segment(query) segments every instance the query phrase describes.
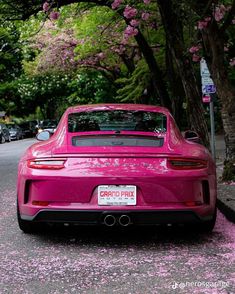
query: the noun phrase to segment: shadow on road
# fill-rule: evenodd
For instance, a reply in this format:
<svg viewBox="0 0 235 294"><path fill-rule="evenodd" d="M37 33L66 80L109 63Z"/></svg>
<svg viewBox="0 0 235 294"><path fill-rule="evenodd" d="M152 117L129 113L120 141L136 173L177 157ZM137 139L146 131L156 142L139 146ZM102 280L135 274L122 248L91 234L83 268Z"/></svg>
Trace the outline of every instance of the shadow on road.
<svg viewBox="0 0 235 294"><path fill-rule="evenodd" d="M56 227L50 228L34 236L40 240L40 242L62 244L72 244L83 245L115 247L125 247L129 245L145 246L172 245L202 245L213 239L213 243L217 239L221 239L221 234L217 232L207 233L200 233L181 227L162 227L136 228L132 227L128 228L117 228L95 227L77 227Z"/></svg>

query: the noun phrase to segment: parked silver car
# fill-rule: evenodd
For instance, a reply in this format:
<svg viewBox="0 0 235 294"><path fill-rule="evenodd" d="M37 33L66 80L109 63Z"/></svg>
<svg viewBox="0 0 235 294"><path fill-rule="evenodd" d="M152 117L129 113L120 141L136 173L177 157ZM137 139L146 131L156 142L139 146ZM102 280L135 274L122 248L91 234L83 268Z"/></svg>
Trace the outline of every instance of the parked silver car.
<svg viewBox="0 0 235 294"><path fill-rule="evenodd" d="M23 131L18 125L14 124L11 124L7 125L7 126L9 130L11 140L17 140L22 139L24 138L24 134Z"/></svg>
<svg viewBox="0 0 235 294"><path fill-rule="evenodd" d="M5 124L1 123L0 124L0 143L10 142L11 140L9 129L7 128Z"/></svg>

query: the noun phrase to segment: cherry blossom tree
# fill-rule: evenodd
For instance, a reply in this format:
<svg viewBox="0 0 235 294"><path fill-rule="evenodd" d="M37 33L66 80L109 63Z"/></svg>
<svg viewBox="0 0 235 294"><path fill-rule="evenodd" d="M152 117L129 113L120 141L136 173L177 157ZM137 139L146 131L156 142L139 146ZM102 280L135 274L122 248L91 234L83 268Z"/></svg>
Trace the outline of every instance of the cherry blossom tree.
<svg viewBox="0 0 235 294"><path fill-rule="evenodd" d="M30 16L40 11L43 16L54 21L60 21L61 15L60 7L72 4L79 4L78 8L84 7L105 6L117 14L122 21L119 43L126 49L135 39L138 49L138 55L144 59L148 67L153 87L153 91L163 104L171 109L172 105L163 71L153 47L154 36L163 28L165 34L167 58L172 70L180 75L189 107L190 122L192 127L204 136L204 142L208 145L207 132L202 114L202 108L200 102L201 93L196 76L193 71L198 68L198 63L202 56L206 59L222 105L222 113L229 163L234 160L235 153L234 130L235 132L234 88L231 79L235 65L234 48L234 24L235 0L221 0L177 1L159 0L155 1L151 0L94 0L90 1L70 0L50 0L46 1L36 0L32 3L28 1L21 2L13 0L10 8L7 1L3 1L1 12L5 13L5 17L26 19ZM97 51L93 50L93 54L98 54L100 64L106 62L107 53L113 45L107 43L107 47ZM85 54L87 50L82 50L87 59L92 57ZM12 4L16 6L12 10ZM116 36L110 38L116 40ZM86 39L86 44L90 43ZM79 48L79 42L76 47Z"/></svg>
<svg viewBox="0 0 235 294"><path fill-rule="evenodd" d="M226 155L227 156L225 168L224 178L229 179L234 179L235 175L230 170L234 170L233 165L235 161L235 94L234 79L231 79L231 73L233 73L235 49L234 51L235 11L235 1L226 1L222 2L218 1L201 1L194 1L189 3L195 14L198 19L197 28L197 33L195 41L201 45L201 50L197 52L197 56L203 56L206 60L213 80L216 86L218 98L220 99L222 107L222 118L225 136L226 148L227 148Z"/></svg>

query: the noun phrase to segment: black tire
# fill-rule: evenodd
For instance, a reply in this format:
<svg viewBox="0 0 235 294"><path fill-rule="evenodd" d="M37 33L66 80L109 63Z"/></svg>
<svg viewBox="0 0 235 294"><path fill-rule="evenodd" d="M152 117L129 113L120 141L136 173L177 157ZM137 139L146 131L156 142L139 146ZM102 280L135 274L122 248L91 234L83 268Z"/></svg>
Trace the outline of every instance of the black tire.
<svg viewBox="0 0 235 294"><path fill-rule="evenodd" d="M23 220L20 215L18 201L17 204L17 218L19 227L24 233L28 234L32 234L37 233L42 230L42 224L38 223L34 223L30 221Z"/></svg>
<svg viewBox="0 0 235 294"><path fill-rule="evenodd" d="M211 220L207 221L204 222L199 224L196 226L196 230L203 233L209 233L213 231L216 221L217 211L217 209L215 209L215 211L213 215L213 218Z"/></svg>
<svg viewBox="0 0 235 294"><path fill-rule="evenodd" d="M4 136L3 134L1 137L0 143L5 143L6 141L5 137Z"/></svg>

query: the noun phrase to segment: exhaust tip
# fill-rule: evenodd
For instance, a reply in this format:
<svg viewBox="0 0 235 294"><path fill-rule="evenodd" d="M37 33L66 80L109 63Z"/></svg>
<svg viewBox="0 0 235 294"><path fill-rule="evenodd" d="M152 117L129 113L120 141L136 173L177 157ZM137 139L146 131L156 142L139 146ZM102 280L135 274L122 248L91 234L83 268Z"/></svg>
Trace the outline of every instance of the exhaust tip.
<svg viewBox="0 0 235 294"><path fill-rule="evenodd" d="M119 223L120 225L125 227L129 225L131 222L131 220L129 216L127 215L121 215L119 219Z"/></svg>
<svg viewBox="0 0 235 294"><path fill-rule="evenodd" d="M114 226L116 222L116 218L112 215L106 215L104 219L104 223L105 225L110 227Z"/></svg>

